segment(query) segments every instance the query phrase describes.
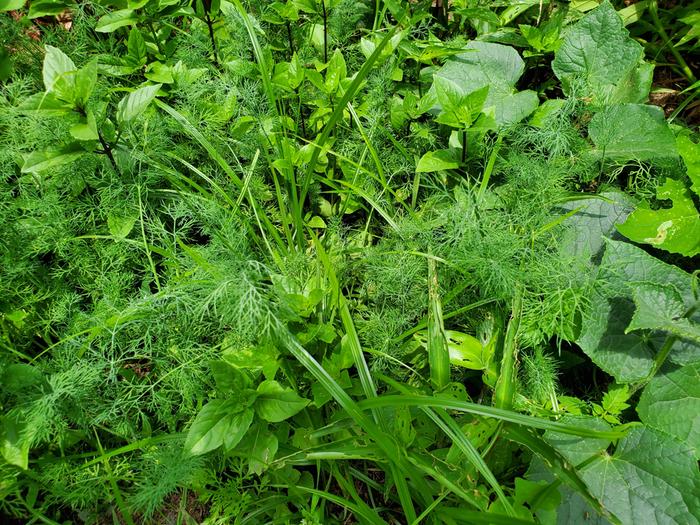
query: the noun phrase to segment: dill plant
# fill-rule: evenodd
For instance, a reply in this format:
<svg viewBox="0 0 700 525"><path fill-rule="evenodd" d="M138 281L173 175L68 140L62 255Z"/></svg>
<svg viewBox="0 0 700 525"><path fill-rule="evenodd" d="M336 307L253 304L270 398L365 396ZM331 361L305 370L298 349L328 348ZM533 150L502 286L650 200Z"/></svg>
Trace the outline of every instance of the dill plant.
<svg viewBox="0 0 700 525"><path fill-rule="evenodd" d="M597 366L575 346L601 286L600 259L573 253L567 242L574 229L564 214L569 201L606 183L649 198L661 175L685 179L679 162L609 162L594 155L586 130L594 111L585 99L586 82L572 81L565 98L544 102L531 118L496 129L468 132L466 149L429 113L416 110L438 67L465 46L463 2L445 3L445 13L431 15L432 2L317 1L226 2L215 25L204 23L185 8L161 21L138 17L95 38L95 18L115 16L112 9L85 4L73 8L73 31L42 26L42 43L66 50L79 66L98 56L101 69L87 107L108 130L124 90L130 92L161 75L158 98L120 128L110 157L97 147L77 161L40 172L22 172L24 156L71 140L75 117L37 116L18 108L43 86L35 42L1 16L0 33L16 49L15 76L0 89L0 347L2 455L15 463L0 463L0 511L19 520L160 523L176 513L183 522L202 508L204 523L405 523L508 522L517 518L551 520L559 497L574 488L582 506L616 524L616 504L586 484L597 457L575 462L554 432L578 443L604 442L599 455L616 459L635 432L656 433L654 425L618 426L633 394L656 378L621 386L596 377ZM477 35L514 18L535 28L546 13L485 4L470 12ZM416 174L415 163L427 150L456 148L469 153L457 167ZM531 474L542 458L558 481L546 485ZM594 384L573 397L571 366ZM395 35L380 57L370 50L387 35ZM485 36L496 40L519 34L514 26ZM591 427L565 414L599 418ZM120 69L136 51L139 67ZM551 24L575 23L556 11ZM682 471L670 484L693 477ZM544 70L549 60L533 54ZM545 96L554 76L539 91Z"/></svg>

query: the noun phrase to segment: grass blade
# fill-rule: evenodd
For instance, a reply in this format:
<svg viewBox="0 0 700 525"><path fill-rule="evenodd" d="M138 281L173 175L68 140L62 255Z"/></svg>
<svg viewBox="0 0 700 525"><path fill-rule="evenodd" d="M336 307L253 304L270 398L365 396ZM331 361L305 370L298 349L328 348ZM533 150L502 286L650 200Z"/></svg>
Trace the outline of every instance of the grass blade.
<svg viewBox="0 0 700 525"><path fill-rule="evenodd" d="M362 505L356 504L351 501L328 492L301 486L299 486L295 489L318 496L350 510L357 516L365 519L368 523L380 525L386 525L387 522L385 521L368 506L366 504Z"/></svg>
<svg viewBox="0 0 700 525"><path fill-rule="evenodd" d="M601 502L591 494L585 483L580 477L574 467L567 461L550 445L529 429L506 425L503 431L504 436L511 440L524 445L543 459L548 468L560 479L564 481L580 494L598 513L610 522L616 525L621 523L619 519L602 506Z"/></svg>
<svg viewBox="0 0 700 525"><path fill-rule="evenodd" d="M208 153L211 158L219 165L230 179L235 183L238 188L243 188L243 182L214 146L195 126L190 123L188 119L174 108L158 99L154 99L154 103L160 108L174 118L188 134L192 136Z"/></svg>
<svg viewBox="0 0 700 525"><path fill-rule="evenodd" d="M380 429L364 412L304 347L300 344L296 338L283 327L279 327L276 333L280 342L316 379L333 397L336 401L361 428L375 441L392 465L396 467L401 474L398 478L405 476L411 480L417 488L416 494L426 506L430 504L429 497L430 491L425 482L407 463L395 441ZM397 484L399 496L403 498L400 484ZM374 401L381 398L374 398L367 401ZM410 519L415 519L415 511L413 517Z"/></svg>
<svg viewBox="0 0 700 525"><path fill-rule="evenodd" d="M627 433L623 430L599 431L565 424L558 422L523 414L510 410L453 399L439 397L404 394L398 395L384 395L357 403L358 409L367 410L378 407L400 406L402 407L409 406L439 408L493 418L523 426L544 430L549 430L582 437L609 439L619 439Z"/></svg>
<svg viewBox="0 0 700 525"><path fill-rule="evenodd" d="M490 485L498 497L509 516L515 516L515 512L504 493L498 481L478 451L465 435L452 418L443 410L434 410L423 408L423 410L428 416L460 449L466 457L478 470L482 476Z"/></svg>
<svg viewBox="0 0 700 525"><path fill-rule="evenodd" d="M334 109L321 134L314 143L313 153L305 171L300 198L300 202L304 201L320 154L329 138L332 131L338 122L342 119L344 111L347 105L354 97L381 55L383 50L390 42L398 30L398 26L395 26L389 30L357 73L341 99L336 104ZM238 4L240 0L233 0Z"/></svg>

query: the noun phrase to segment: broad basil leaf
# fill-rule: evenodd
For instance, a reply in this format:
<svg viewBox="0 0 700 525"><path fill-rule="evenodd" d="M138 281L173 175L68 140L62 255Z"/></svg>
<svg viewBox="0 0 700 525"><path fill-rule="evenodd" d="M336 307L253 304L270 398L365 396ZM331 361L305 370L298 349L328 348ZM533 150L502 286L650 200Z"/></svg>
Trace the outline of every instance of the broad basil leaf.
<svg viewBox="0 0 700 525"><path fill-rule="evenodd" d="M254 412L249 408L242 407L239 399L214 399L205 405L194 421L187 435L184 446L185 450L194 455L200 455L215 450L223 445L227 450L231 450L239 443L252 423Z"/></svg>
<svg viewBox="0 0 700 525"><path fill-rule="evenodd" d="M261 370L267 379L272 379L279 367L279 351L272 344L262 344L255 347L250 347L240 348L231 344L226 339L223 344L224 349L223 354L223 360L227 363L235 368L252 370L253 371Z"/></svg>
<svg viewBox="0 0 700 525"><path fill-rule="evenodd" d="M275 381L269 380L263 382L257 387L258 396L254 405L257 414L263 419L270 422L281 422L291 417L300 411L308 405L309 400L300 397L293 389L284 387Z"/></svg>
<svg viewBox="0 0 700 525"><path fill-rule="evenodd" d="M122 124L130 121L137 117L146 110L155 97L162 84L153 85L142 87L128 94L119 102L117 112L117 121Z"/></svg>

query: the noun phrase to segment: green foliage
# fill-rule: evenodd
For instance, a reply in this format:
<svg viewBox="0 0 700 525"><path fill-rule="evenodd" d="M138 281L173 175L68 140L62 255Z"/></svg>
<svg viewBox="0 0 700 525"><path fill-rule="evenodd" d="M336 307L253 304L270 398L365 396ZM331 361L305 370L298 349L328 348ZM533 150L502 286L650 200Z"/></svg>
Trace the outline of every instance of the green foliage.
<svg viewBox="0 0 700 525"><path fill-rule="evenodd" d="M641 206L633 212L623 224L619 225L618 230L628 238L636 242L652 244L670 252L691 256L700 253L700 218L691 193L682 182L669 178L657 189L657 200L669 200L673 203L671 208L652 209L647 206ZM695 144L686 136L680 136L677 140L679 150L687 168L687 175L691 183L691 189L696 195L700 195L700 172L697 162L700 146Z"/></svg>
<svg viewBox="0 0 700 525"><path fill-rule="evenodd" d="M487 89L484 102L478 105L483 107L498 126L506 126L520 121L534 111L538 104L536 94L532 91L515 92L514 86L524 71L524 62L512 47L496 44L473 41L464 48L465 53L455 56L447 61L445 65L435 72L435 77L444 79L459 87L465 94ZM446 82L437 80L421 101L421 108L425 111L432 109L436 104L445 105L440 95Z"/></svg>
<svg viewBox="0 0 700 525"><path fill-rule="evenodd" d="M698 402L699 395L697 378L699 363L692 363L686 366L675 369L664 369L661 374L652 379L642 393L637 409L641 420L650 426L666 432L687 444L694 450L697 458L700 441L696 431L697 411L694 407Z"/></svg>
<svg viewBox="0 0 700 525"><path fill-rule="evenodd" d="M653 65L644 62L644 51L641 45L630 38L621 18L615 11L609 1L605 0L599 7L591 11L571 28L565 35L552 63L552 70L561 81L567 95L573 95L596 107L619 103L646 103L651 85Z"/></svg>
<svg viewBox="0 0 700 525"><path fill-rule="evenodd" d="M0 521L59 523L457 523L692 523L699 519L697 414L700 325L695 267L698 177L697 133L681 123L693 116L693 13L684 7L672 13L653 2L564 4L528 2L322 0L142 2L1 4L0 35L0 477ZM675 110L648 105L654 57L664 55L658 74L679 74L690 86Z"/></svg>

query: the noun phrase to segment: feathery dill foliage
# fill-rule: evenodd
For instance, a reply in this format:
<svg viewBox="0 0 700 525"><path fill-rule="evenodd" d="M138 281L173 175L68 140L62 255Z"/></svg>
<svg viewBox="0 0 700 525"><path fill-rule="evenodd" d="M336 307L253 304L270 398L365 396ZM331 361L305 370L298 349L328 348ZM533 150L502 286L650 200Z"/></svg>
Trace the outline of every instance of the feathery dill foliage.
<svg viewBox="0 0 700 525"><path fill-rule="evenodd" d="M523 355L522 380L524 384L524 391L529 399L543 405L550 403L556 406L557 391L558 389L557 378L558 372L556 359L552 356L547 354L541 346L537 346L530 352Z"/></svg>
<svg viewBox="0 0 700 525"><path fill-rule="evenodd" d="M521 335L524 344L535 346L546 342L553 336L571 339L577 317L583 309L591 278L587 263L562 251L559 227L543 231L558 215L558 205L567 194L566 189L573 181L573 176L560 169L560 164L529 152L532 142L545 140L528 126L510 131L516 139L499 159L494 174L499 181L498 189L480 198L464 183L452 191L426 201L419 215L402 219L400 233L390 234L365 256L364 289L368 302L375 307L364 314L361 331L367 345L385 352L394 339L426 315L427 306L426 263L424 254L430 253L448 262L439 270L444 289L464 289L462 293L451 299L449 305L453 310L479 299L508 300L521 285L525 289ZM528 137L527 143L522 142L524 136Z"/></svg>
<svg viewBox="0 0 700 525"><path fill-rule="evenodd" d="M669 213L657 192L669 179L686 185L688 206L694 173L677 158L606 157L588 131L599 108L591 105L589 78L559 79L549 60L579 24L610 8L607 3L585 15L570 7L473 2L342 0L265 0L120 3L68 5L72 26L0 13L0 61L9 51L14 72L0 83L0 454L0 519L54 523L305 523L460 523L520 519L554 523L559 502L616 524L619 503L589 483L600 458L616 453L633 437L656 435L662 425L639 408L640 423L621 429L619 416L641 395L639 407L664 375L666 351L683 339L682 372L696 377L693 339L660 338L667 326L624 331L646 296L663 290L673 307L694 316L678 272L633 245L635 263L676 280L671 285L607 283L602 253L582 255L571 247L572 236L599 227L583 205L566 217L570 201L600 203L603 219L645 198L651 212ZM515 50L541 84L508 98L496 81ZM528 115L512 123L490 108L458 115L479 96L458 92L488 69L490 93L505 110ZM476 67L464 59L464 78L436 82L472 38L489 48ZM633 358L621 373L603 346L637 337ZM666 494L694 494L683 483L693 475L678 466L693 454L679 450ZM606 444L585 459L567 445L578 438ZM438 117L453 98L462 130ZM596 313L611 305L623 305L602 321ZM671 329L686 329L687 319L673 315ZM619 238L614 226L590 235ZM565 465L586 462L587 476ZM34 13L36 2L13 15ZM612 198L593 199L599 188ZM85 101L74 94L89 86Z"/></svg>

